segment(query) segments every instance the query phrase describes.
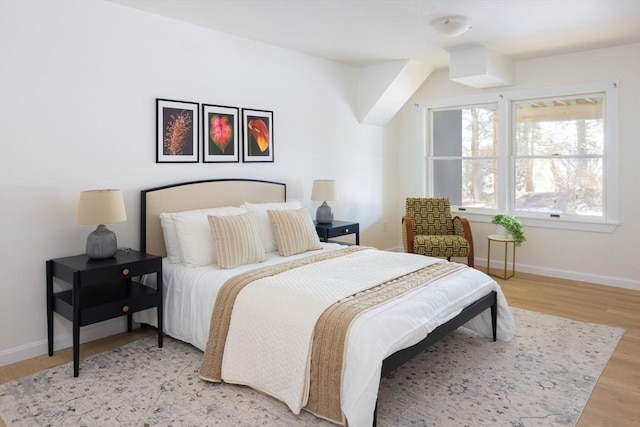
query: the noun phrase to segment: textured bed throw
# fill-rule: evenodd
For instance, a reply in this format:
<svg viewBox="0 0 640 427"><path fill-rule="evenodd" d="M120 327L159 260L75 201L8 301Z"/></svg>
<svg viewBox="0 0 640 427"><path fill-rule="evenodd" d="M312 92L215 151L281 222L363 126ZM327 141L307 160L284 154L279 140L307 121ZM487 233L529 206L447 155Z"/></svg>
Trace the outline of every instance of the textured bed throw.
<svg viewBox="0 0 640 427"><path fill-rule="evenodd" d="M206 381L217 382L222 381L222 361L234 304L237 296L244 287L257 280L267 277L298 267L365 249L360 246L353 246L343 250L331 252L278 265L250 271L233 277L226 282L218 294L212 314L209 336L205 354L200 371L200 377Z"/></svg>
<svg viewBox="0 0 640 427"><path fill-rule="evenodd" d="M353 247L338 251L237 276L229 280L220 291L212 317L210 336L201 371L201 378L247 385L277 398L287 404L295 414L303 407L316 415L342 425L346 422L341 407L342 377L347 335L352 321L361 313L465 267L459 264L437 261L427 266L424 257L394 257L394 263L386 262L391 254L371 249Z"/></svg>

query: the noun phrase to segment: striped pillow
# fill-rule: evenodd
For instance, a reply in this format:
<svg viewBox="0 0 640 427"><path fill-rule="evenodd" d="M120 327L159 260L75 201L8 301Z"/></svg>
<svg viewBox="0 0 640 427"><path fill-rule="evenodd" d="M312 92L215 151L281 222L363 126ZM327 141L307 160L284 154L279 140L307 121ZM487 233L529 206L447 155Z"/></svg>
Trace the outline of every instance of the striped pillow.
<svg viewBox="0 0 640 427"><path fill-rule="evenodd" d="M290 202L277 202L253 204L246 202L241 206L247 210L247 211L255 213L258 226L263 246L267 253L276 251L278 249L267 212L269 210L281 210L298 209L302 207L299 201L292 201Z"/></svg>
<svg viewBox="0 0 640 427"><path fill-rule="evenodd" d="M261 241L254 213L244 213L246 214L227 216L217 216L209 215L208 218L213 237L215 254L217 263L222 269L229 269L241 265L255 263L264 261L266 257L264 249Z"/></svg>
<svg viewBox="0 0 640 427"><path fill-rule="evenodd" d="M313 221L307 209L305 207L295 210L267 210L280 256L288 256L312 250L322 249Z"/></svg>

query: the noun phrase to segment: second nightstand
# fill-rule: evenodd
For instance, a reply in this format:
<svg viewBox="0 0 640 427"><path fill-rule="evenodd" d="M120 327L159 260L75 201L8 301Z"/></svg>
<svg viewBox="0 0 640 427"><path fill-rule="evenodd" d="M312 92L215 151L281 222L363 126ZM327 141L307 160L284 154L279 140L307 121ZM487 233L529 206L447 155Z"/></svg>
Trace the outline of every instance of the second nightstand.
<svg viewBox="0 0 640 427"><path fill-rule="evenodd" d="M48 355L53 356L53 313L56 312L73 323L73 365L74 378L79 374L79 333L80 327L113 318L126 315L129 333L132 328L132 312L157 307L158 339L158 347L162 347L162 258L132 250L123 251L119 250L114 257L100 260L90 259L85 254L46 261L47 314L48 332ZM157 289L145 286L131 278L156 273ZM54 277L72 285L70 290L54 292L53 287Z"/></svg>
<svg viewBox="0 0 640 427"><path fill-rule="evenodd" d="M348 235L355 234L355 244L359 246L359 223L355 222L339 221L334 221L329 224L318 224L317 221L314 221L317 233L322 242L327 242L330 238Z"/></svg>

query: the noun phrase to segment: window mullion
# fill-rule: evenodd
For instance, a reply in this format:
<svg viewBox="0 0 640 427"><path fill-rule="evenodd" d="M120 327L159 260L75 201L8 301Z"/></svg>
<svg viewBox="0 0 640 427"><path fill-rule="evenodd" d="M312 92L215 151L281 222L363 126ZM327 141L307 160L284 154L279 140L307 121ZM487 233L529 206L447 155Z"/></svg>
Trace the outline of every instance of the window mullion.
<svg viewBox="0 0 640 427"><path fill-rule="evenodd" d="M509 213L513 211L512 195L509 189L513 187L512 181L513 173L513 162L510 158L512 140L510 132L511 112L509 107L510 103L504 99L504 95L500 95L498 102L498 131L497 135L498 141L498 184L497 188L498 194L498 206L497 208L499 212Z"/></svg>

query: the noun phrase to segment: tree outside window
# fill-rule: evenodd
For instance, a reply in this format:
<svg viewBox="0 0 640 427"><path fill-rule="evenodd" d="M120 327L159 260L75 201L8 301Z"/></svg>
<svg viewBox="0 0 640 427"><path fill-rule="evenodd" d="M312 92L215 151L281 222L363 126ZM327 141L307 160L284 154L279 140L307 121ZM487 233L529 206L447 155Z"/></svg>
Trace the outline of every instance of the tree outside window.
<svg viewBox="0 0 640 427"><path fill-rule="evenodd" d="M603 199L604 123L603 107L605 98L601 95L531 100L514 102L515 132L514 164L515 180L515 212L536 212L569 215L592 216L602 216L604 212Z"/></svg>
<svg viewBox="0 0 640 427"><path fill-rule="evenodd" d="M497 105L490 105L431 111L431 119L433 131L432 139L434 190L435 197L448 197L454 205L460 206L493 209L497 208L497 196L496 187L498 180L497 157Z"/></svg>
<svg viewBox="0 0 640 427"><path fill-rule="evenodd" d="M618 81L604 81L523 89L446 99L434 99L418 104L424 109L427 156L424 171L426 197L448 197L455 210L466 211L465 215L473 220L485 222L497 213L516 216L529 225L592 231L612 232L619 223L618 126Z"/></svg>

